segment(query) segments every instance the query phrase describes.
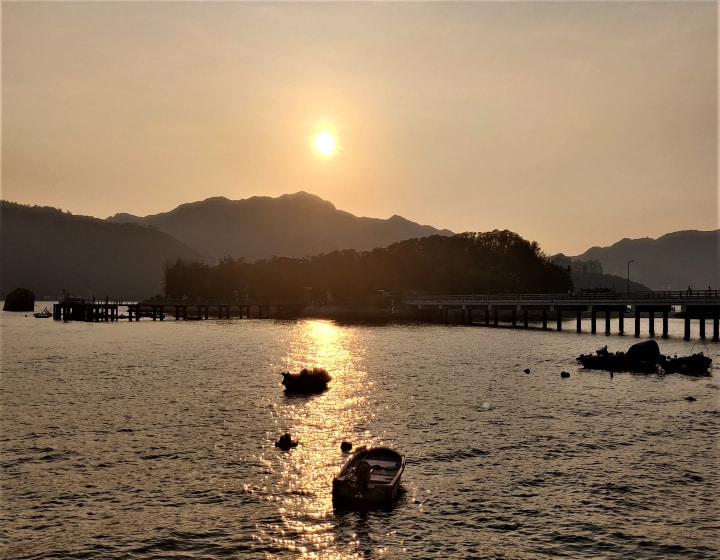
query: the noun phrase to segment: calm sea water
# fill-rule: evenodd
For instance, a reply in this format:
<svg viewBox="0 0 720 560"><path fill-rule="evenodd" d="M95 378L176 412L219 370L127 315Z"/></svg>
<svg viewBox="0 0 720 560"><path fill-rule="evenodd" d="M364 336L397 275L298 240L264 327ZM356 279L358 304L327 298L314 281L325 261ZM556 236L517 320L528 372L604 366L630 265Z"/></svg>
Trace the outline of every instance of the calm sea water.
<svg viewBox="0 0 720 560"><path fill-rule="evenodd" d="M637 340L632 336L576 334L571 320L565 332L420 325L362 326L310 320L287 322L249 320L94 324L57 322L4 312L0 316L2 342L0 551L7 559L296 558L339 559L431 558L484 559L603 558L720 558L720 448L720 344L705 342L715 367L711 378L583 371L574 358L608 343L609 350L625 349ZM359 444L389 444L407 455L401 498L392 511L335 512L331 502L331 479L347 458L339 448L343 439ZM325 367L333 377L329 390L320 396L288 398L282 391L280 372L315 365ZM682 323L671 321L671 337L658 342L665 353L688 354L694 343L682 341ZM297 448L283 453L273 443L286 430L301 442Z"/></svg>

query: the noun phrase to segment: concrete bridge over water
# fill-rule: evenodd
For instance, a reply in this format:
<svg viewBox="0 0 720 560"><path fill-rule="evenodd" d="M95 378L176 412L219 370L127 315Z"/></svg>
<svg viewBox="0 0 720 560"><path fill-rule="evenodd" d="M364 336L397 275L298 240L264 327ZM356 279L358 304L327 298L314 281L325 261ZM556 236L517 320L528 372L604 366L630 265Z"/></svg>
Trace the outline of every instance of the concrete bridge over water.
<svg viewBox="0 0 720 560"><path fill-rule="evenodd" d="M581 332L583 316L590 316L592 334L596 332L598 314L605 317L605 333L610 333L610 320L612 316L618 317L619 333L625 333L625 315L634 317L635 336L639 336L642 317L647 317L650 336L655 336L655 316L662 319L662 337L668 337L668 320L671 313L680 313L684 319L684 338L689 341L691 320L699 320L699 334L701 339L706 339L706 320L712 324L712 341L720 341L720 291L716 290L661 291L610 293L524 294L448 295L413 294L403 297L401 301L404 308L427 316L435 315L441 322L458 322L462 324L483 324L487 326L499 326L501 322L517 327L521 319L523 328L528 328L531 316L541 321L543 330L548 328L548 318L554 316L557 331L562 330L562 321L569 315L576 316L576 332Z"/></svg>
<svg viewBox="0 0 720 560"><path fill-rule="evenodd" d="M395 300L394 306L403 318L419 318L435 322L499 327L501 323L529 328L531 320L541 322L543 329L548 329L548 322L554 320L558 331L563 330L562 322L570 316L576 317L576 330L581 333L583 317L590 316L591 332L597 333L598 315L604 316L606 333L611 333L611 317L618 318L618 329L621 334L625 332L625 317L633 317L635 337L640 335L641 320L647 317L649 334L655 337L655 317L661 318L662 337L668 337L668 321L671 313L680 313L684 319L684 338L690 340L690 321L699 321L699 338L706 339L706 321L711 324L713 341L720 341L720 290L604 293L447 295L407 294ZM73 299L64 299L53 307L55 320L114 321L124 317L119 313L120 306L127 306L129 321L146 317L162 321L168 314L178 320L206 320L210 317L225 319L294 317L302 314L304 303L296 301L250 301L240 302L169 300L147 300L134 303Z"/></svg>

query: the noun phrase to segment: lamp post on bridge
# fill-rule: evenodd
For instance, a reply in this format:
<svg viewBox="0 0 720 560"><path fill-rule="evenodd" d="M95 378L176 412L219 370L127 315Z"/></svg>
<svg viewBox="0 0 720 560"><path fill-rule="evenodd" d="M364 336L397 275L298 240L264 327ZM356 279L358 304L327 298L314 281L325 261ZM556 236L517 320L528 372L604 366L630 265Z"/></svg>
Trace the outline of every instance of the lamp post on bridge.
<svg viewBox="0 0 720 560"><path fill-rule="evenodd" d="M630 263L634 262L634 260L630 259L632 260L627 260L627 288L628 296L629 298L630 290Z"/></svg>

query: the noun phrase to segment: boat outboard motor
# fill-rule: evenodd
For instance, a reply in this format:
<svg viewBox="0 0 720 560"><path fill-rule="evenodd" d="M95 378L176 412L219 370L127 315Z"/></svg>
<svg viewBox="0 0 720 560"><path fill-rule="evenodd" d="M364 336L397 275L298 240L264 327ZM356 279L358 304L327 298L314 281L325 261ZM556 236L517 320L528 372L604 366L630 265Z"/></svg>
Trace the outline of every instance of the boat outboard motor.
<svg viewBox="0 0 720 560"><path fill-rule="evenodd" d="M371 473L371 469L370 464L366 461L360 461L356 468L356 485L358 492L362 493L364 494L367 490L369 484Z"/></svg>

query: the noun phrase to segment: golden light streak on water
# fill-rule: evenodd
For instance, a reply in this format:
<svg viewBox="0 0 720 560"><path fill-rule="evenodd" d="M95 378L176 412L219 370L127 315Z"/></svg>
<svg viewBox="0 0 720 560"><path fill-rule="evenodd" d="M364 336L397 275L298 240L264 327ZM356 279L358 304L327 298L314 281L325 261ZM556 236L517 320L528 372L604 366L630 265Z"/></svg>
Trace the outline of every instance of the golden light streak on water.
<svg viewBox="0 0 720 560"><path fill-rule="evenodd" d="M303 368L323 367L332 377L328 390L321 394L309 396L287 396L283 402L274 408L278 434L289 432L300 444L287 452L270 449L268 465L277 475L278 493L283 496L278 510L283 523L282 535L276 542L308 559L343 560L362 557L353 553L349 555L332 550L335 543L334 524L329 521L333 514L331 486L333 477L348 457L340 448L341 441L351 441L354 446L373 443L371 434L366 431L358 432L356 427L368 425L369 413L367 405L368 394L373 384L363 365L366 351L352 327L340 326L328 321L306 321L296 325L288 339L288 350L281 367L285 371L296 372Z"/></svg>

